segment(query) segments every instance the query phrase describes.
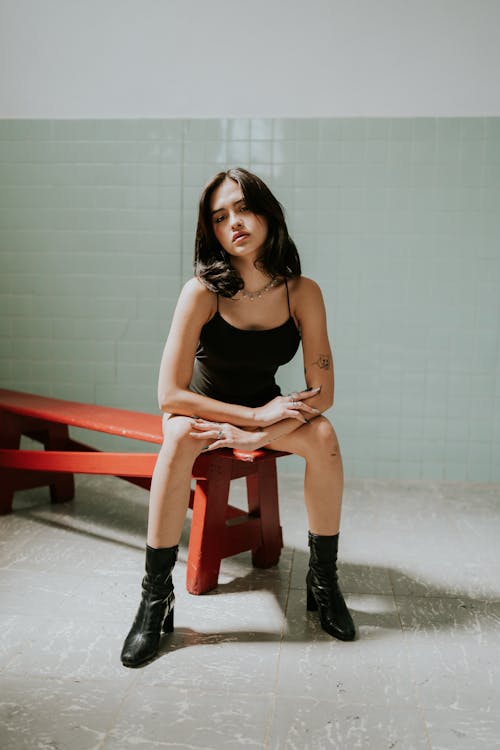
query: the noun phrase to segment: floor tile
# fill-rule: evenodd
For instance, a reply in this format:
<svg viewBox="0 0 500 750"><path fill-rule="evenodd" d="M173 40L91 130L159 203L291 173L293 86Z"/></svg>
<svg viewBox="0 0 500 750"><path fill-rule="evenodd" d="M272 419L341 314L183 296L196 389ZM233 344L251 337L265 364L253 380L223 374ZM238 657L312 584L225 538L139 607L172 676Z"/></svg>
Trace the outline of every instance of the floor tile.
<svg viewBox="0 0 500 750"><path fill-rule="evenodd" d="M2 680L2 691L0 701L0 747L4 750L99 750L106 735L113 725L116 713L125 693L125 685L114 682L96 683L92 681L30 678L8 676Z"/></svg>
<svg viewBox="0 0 500 750"><path fill-rule="evenodd" d="M49 576L44 572L36 572L25 570L0 569L0 600L3 614L25 614L27 609L27 601L30 602L32 611L37 613L37 617L54 614L62 610L68 602L68 597L81 580L70 576L54 574Z"/></svg>
<svg viewBox="0 0 500 750"><path fill-rule="evenodd" d="M163 638L161 651L157 659L144 670L144 679L149 684L168 685L173 682L180 687L191 687L204 690L216 687L247 692L271 692L274 687L284 621L285 600L279 601L272 592L250 591L245 594L240 593L191 596L181 591L176 597L174 633Z"/></svg>
<svg viewBox="0 0 500 750"><path fill-rule="evenodd" d="M32 614L4 614L0 614L0 670L4 668L16 657L23 653L24 649L29 647L30 639L37 636L40 627L38 619L34 618Z"/></svg>
<svg viewBox="0 0 500 750"><path fill-rule="evenodd" d="M390 748L401 748L401 750L429 750L428 738L424 722L417 711L409 711L407 707L400 704L389 706L354 704L342 704L308 698L294 699L280 696L277 700L276 710L269 741L269 750L353 750L357 748L366 748L366 750L386 750Z"/></svg>
<svg viewBox="0 0 500 750"><path fill-rule="evenodd" d="M144 553L136 547L85 531L57 526L47 525L44 530L30 539L29 544L11 550L9 561L3 566L12 569L29 571L43 569L48 574L64 572L79 575L98 573L107 574L137 569L137 563L134 555L139 555L142 560Z"/></svg>
<svg viewBox="0 0 500 750"><path fill-rule="evenodd" d="M402 595L416 597L460 597L484 599L500 600L500 564L493 565L478 562L474 563L462 560L453 560L445 557L437 565L427 554L425 559L399 569L389 568L389 574L395 595Z"/></svg>
<svg viewBox="0 0 500 750"><path fill-rule="evenodd" d="M355 642L341 642L322 631L317 613L305 613L305 593L291 591L287 613L288 630L283 641L279 665L278 694L334 700L341 704L378 702L381 706L396 703L415 704L416 692L411 679L407 648L396 608L392 597L352 595L346 599L356 625L358 636Z"/></svg>
<svg viewBox="0 0 500 750"><path fill-rule="evenodd" d="M500 651L500 603L482 602L463 599L398 598L397 603L408 646L413 677L419 694L419 702L424 708L461 710L473 709L480 715L494 712L500 703L500 665L497 656Z"/></svg>
<svg viewBox="0 0 500 750"><path fill-rule="evenodd" d="M221 564L218 588L218 592L227 591L233 592L260 589L283 591L288 589L294 551L288 547L284 547L281 552L279 563L269 568L262 568L252 567L251 552L242 553L233 557L224 559Z"/></svg>
<svg viewBox="0 0 500 750"><path fill-rule="evenodd" d="M121 708L115 725L104 742L102 750L123 750L136 747L159 748L163 747L208 750L232 750L240 746L263 749L265 736L270 719L270 696L256 693L242 694L231 692L207 692L170 686L151 687L142 685L130 693Z"/></svg>
<svg viewBox="0 0 500 750"><path fill-rule="evenodd" d="M13 675L59 677L106 680L117 678L130 681L133 676L132 672L123 668L119 660L122 642L126 632L121 624L101 622L93 623L87 620L55 618L41 618L36 621L36 630L29 633L21 649L10 660L4 670L4 674ZM26 627L21 622L19 626Z"/></svg>
<svg viewBox="0 0 500 750"><path fill-rule="evenodd" d="M455 750L462 748L469 750L493 750L500 747L500 718L497 710L488 714L479 714L475 711L440 710L426 709L425 714L427 729L433 750Z"/></svg>

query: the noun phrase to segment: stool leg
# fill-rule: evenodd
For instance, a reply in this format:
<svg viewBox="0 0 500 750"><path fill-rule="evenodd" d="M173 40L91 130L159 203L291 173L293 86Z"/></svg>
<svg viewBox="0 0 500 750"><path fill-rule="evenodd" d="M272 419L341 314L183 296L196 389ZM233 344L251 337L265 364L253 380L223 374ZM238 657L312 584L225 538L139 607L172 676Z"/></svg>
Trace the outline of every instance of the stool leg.
<svg viewBox="0 0 500 750"><path fill-rule="evenodd" d="M247 477L247 489L249 508L250 513L260 516L262 539L262 545L252 551L252 562L255 567L264 568L270 567L278 563L283 545L279 513L278 490L276 466L276 460L267 460L259 463L257 469L257 473Z"/></svg>
<svg viewBox="0 0 500 750"><path fill-rule="evenodd" d="M188 553L186 586L189 593L197 595L207 592L217 586L224 541L225 525L231 475L231 461L213 456L209 466L206 479L199 479L196 484L193 502L193 512Z"/></svg>

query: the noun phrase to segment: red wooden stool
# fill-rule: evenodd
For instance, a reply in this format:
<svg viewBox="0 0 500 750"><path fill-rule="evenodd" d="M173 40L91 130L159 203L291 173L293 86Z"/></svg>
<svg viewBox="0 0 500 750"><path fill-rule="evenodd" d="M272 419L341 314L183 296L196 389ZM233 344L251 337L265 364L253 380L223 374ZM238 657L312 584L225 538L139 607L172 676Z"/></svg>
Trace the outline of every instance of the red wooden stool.
<svg viewBox="0 0 500 750"><path fill-rule="evenodd" d="M0 389L0 515L11 512L14 493L19 490L39 486L49 486L52 502L68 501L74 497L74 473L115 475L149 490L157 453L116 453L101 451L72 439L69 434L69 426L113 434L157 444L162 442L161 416L38 396L32 394ZM187 588L190 593L201 594L217 586L221 559L251 549L253 566L270 567L278 562L283 544L279 515L276 458L287 454L268 450L245 452L221 449L210 453L204 453L194 463L192 475L196 482L191 498L192 517L187 566ZM234 507L228 503L231 479L246 477L248 512ZM23 434L42 443L46 450L22 450L19 445Z"/></svg>

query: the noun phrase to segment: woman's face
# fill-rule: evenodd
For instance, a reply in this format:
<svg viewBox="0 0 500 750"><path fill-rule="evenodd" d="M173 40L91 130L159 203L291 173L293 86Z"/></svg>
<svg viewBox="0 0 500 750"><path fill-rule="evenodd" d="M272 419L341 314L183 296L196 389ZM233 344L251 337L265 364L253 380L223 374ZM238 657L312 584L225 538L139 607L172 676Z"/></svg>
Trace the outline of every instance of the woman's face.
<svg viewBox="0 0 500 750"><path fill-rule="evenodd" d="M252 261L259 257L267 237L268 226L266 218L251 211L247 208L241 187L233 179L227 178L214 191L211 197L210 205L214 234L220 244L227 253L236 258L251 257Z"/></svg>

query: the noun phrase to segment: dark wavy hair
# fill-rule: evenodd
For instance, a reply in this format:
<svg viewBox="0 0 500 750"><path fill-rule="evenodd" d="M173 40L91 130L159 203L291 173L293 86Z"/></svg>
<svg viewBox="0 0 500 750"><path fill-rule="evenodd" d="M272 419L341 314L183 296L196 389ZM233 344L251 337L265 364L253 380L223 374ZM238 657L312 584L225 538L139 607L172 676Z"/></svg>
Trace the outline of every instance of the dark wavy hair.
<svg viewBox="0 0 500 750"><path fill-rule="evenodd" d="M297 249L288 232L282 206L262 180L257 176L242 168L234 168L216 174L204 188L200 199L195 244L194 269L196 275L201 279L208 289L224 297L232 297L245 285L236 269L230 264L230 256L222 247L215 236L211 211L211 199L214 192L227 178L234 180L241 188L248 209L258 215L265 217L268 225L267 237L261 254L256 262L256 266L270 275L285 278L293 278L301 275L301 265Z"/></svg>

